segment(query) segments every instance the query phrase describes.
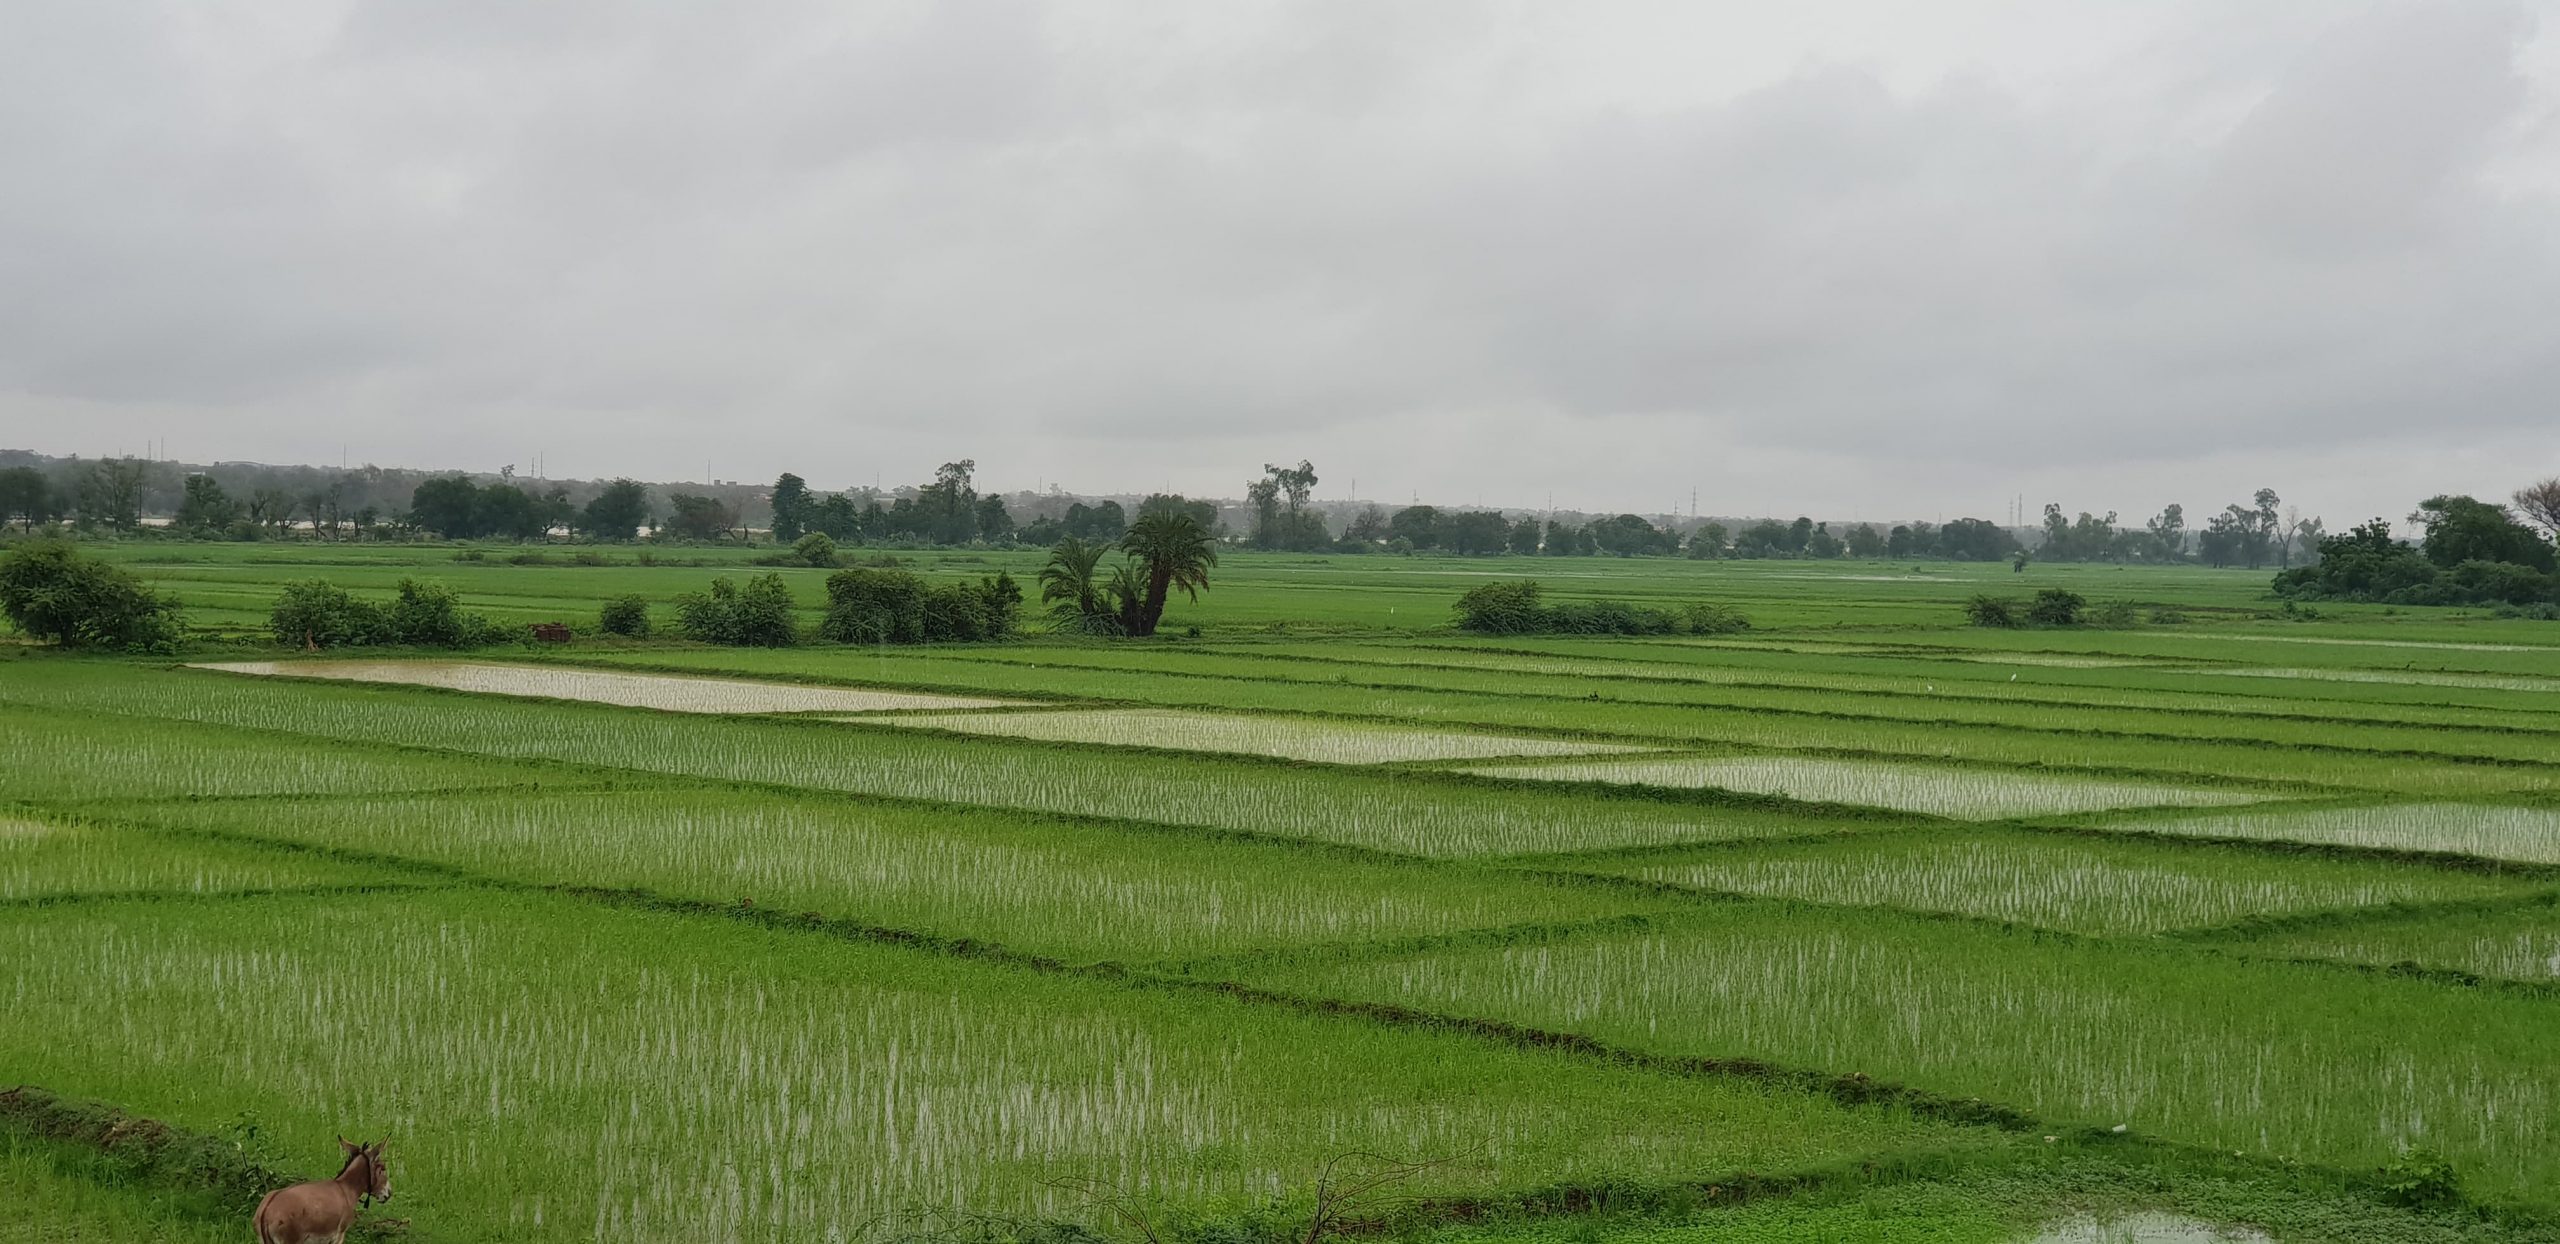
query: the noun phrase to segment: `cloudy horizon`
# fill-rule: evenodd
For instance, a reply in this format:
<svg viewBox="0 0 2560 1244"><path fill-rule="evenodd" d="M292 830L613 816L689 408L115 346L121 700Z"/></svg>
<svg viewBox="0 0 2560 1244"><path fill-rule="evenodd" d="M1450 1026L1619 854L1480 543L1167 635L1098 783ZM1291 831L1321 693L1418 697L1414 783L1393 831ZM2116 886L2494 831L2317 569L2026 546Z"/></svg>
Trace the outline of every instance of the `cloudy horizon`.
<svg viewBox="0 0 2560 1244"><path fill-rule="evenodd" d="M351 462L588 477L768 479L789 469L826 488L922 480L943 460L975 458L983 487L1236 496L1263 462L1315 461L1321 497L1619 511L1910 517L2006 517L2015 498L2139 519L2174 501L2198 517L2265 485L2334 528L2450 490L2492 498L2559 470L2560 8L2551 3L1832 3L1775 11L1680 4L1327 3L1055 6L969 0L939 4L763 4L641 11L611 4L24 5L0 17L0 115L13 189L0 199L0 448L282 462Z"/></svg>

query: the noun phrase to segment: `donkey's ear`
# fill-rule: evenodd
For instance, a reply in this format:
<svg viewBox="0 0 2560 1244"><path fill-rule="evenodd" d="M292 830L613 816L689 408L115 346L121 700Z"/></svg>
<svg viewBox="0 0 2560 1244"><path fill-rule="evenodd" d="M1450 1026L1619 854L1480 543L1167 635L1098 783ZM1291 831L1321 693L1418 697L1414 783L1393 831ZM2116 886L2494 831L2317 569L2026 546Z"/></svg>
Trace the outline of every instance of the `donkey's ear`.
<svg viewBox="0 0 2560 1244"><path fill-rule="evenodd" d="M344 1138L343 1134L339 1134L336 1141L346 1153L351 1154L358 1152L362 1146L351 1143Z"/></svg>

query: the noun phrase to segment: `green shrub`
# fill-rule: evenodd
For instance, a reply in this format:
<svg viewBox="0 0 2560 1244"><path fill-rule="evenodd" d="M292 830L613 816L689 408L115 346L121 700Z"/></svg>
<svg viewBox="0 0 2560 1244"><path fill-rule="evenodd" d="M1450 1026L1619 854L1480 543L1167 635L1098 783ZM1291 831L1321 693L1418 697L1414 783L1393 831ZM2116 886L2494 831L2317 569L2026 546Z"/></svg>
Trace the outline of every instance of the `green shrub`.
<svg viewBox="0 0 2560 1244"><path fill-rule="evenodd" d="M1717 635L1738 633L1750 630L1751 624L1747 616L1728 606L1703 602L1688 605L1682 612L1684 627L1688 633L1700 635Z"/></svg>
<svg viewBox="0 0 2560 1244"><path fill-rule="evenodd" d="M1533 579L1486 584L1463 593L1455 608L1460 629L1481 634L1557 633L1594 635L1729 634L1749 629L1749 618L1730 607L1700 601L1674 611L1616 601L1567 602L1549 606L1542 603L1542 586Z"/></svg>
<svg viewBox="0 0 2560 1244"><path fill-rule="evenodd" d="M2013 628L2021 625L2011 602L1986 595L1976 595L1966 604L1965 610L1968 621L1975 626L1999 628Z"/></svg>
<svg viewBox="0 0 2560 1244"><path fill-rule="evenodd" d="M818 631L823 638L842 643L962 642L1003 639L1014 633L1023 594L1007 573L973 583L929 584L911 573L891 569L849 568L827 578L829 607Z"/></svg>
<svg viewBox="0 0 2560 1244"><path fill-rule="evenodd" d="M778 574L767 574L751 580L742 592L728 577L714 578L708 594L689 593L676 598L679 626L687 636L700 641L731 646L787 646L796 642L799 636L793 618L793 602L787 585Z"/></svg>
<svg viewBox="0 0 2560 1244"><path fill-rule="evenodd" d="M628 595L605 602L599 613L599 628L602 633L636 638L648 636L652 630L647 599L637 595Z"/></svg>
<svg viewBox="0 0 2560 1244"><path fill-rule="evenodd" d="M802 562L812 567L831 568L840 564L836 542L823 532L810 532L798 538L793 547L793 555Z"/></svg>
<svg viewBox="0 0 2560 1244"><path fill-rule="evenodd" d="M1541 603L1542 586L1534 580L1487 583L1462 594L1456 607L1459 629L1484 634L1527 634L1545 629L1546 612Z"/></svg>
<svg viewBox="0 0 2560 1244"><path fill-rule="evenodd" d="M2034 624L2052 626L2069 626L2079 624L2086 600L2078 594L2064 589L2050 588L2039 591L2026 610L2026 618Z"/></svg>
<svg viewBox="0 0 2560 1244"><path fill-rule="evenodd" d="M573 554L572 560L576 565L589 567L609 565L608 560L601 551L591 550L581 550Z"/></svg>
<svg viewBox="0 0 2560 1244"><path fill-rule="evenodd" d="M2433 1208L2455 1203L2461 1198L2458 1173L2450 1161L2431 1147L2420 1145L2407 1148L2393 1161L2379 1170L2379 1183L2384 1199L2392 1203L2417 1208Z"/></svg>
<svg viewBox="0 0 2560 1244"><path fill-rule="evenodd" d="M182 616L178 602L161 598L127 570L83 556L68 542L38 539L18 546L0 560L0 610L20 632L66 647L172 653L183 641Z"/></svg>
<svg viewBox="0 0 2560 1244"><path fill-rule="evenodd" d="M388 642L407 645L460 648L493 643L505 636L502 630L480 615L461 612L460 596L445 584L402 579L395 597L382 611Z"/></svg>
<svg viewBox="0 0 2560 1244"><path fill-rule="evenodd" d="M385 629L378 609L325 580L314 579L287 585L270 610L270 630L277 643L304 648L325 648L380 643Z"/></svg>
<svg viewBox="0 0 2560 1244"><path fill-rule="evenodd" d="M379 603L358 599L328 581L316 579L288 585L270 610L270 630L277 643L306 649L391 644L452 648L480 646L506 638L504 630L480 615L463 613L459 595L443 584L403 579L393 600Z"/></svg>
<svg viewBox="0 0 2560 1244"><path fill-rule="evenodd" d="M1672 633L1678 628L1675 616L1667 611L1615 601L1561 603L1546 610L1546 624L1542 629L1558 633L1591 635L1647 635Z"/></svg>
<svg viewBox="0 0 2560 1244"><path fill-rule="evenodd" d="M2099 606L2088 615L2087 619L2091 624L2103 627L2122 629L2139 625L2142 617L2140 610L2130 602L2116 601Z"/></svg>

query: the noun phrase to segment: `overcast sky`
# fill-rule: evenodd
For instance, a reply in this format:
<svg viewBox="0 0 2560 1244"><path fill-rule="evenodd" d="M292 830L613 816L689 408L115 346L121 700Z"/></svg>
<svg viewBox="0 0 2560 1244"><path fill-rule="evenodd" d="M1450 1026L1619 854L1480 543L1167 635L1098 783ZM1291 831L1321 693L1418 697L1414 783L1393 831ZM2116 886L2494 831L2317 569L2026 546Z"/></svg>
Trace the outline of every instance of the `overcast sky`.
<svg viewBox="0 0 2560 1244"><path fill-rule="evenodd" d="M939 461L973 456L983 486L1236 495L1264 461L1315 460L1323 497L1643 510L1862 517L2004 517L2014 496L2139 517L2170 501L2209 510L2267 484L2334 527L2447 489L2495 496L2560 468L2560 17L2553 3L2168 2L1338 3L402 3L23 1L0 8L0 447L181 457L529 469L561 477L764 478L793 469L823 487L923 479Z"/></svg>

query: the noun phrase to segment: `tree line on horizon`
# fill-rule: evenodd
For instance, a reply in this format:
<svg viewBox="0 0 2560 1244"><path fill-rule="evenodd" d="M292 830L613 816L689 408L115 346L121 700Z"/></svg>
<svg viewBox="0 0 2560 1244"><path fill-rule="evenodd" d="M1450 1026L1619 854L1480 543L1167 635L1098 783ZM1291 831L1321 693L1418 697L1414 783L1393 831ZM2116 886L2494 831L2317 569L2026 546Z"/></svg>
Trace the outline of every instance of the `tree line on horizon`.
<svg viewBox="0 0 2560 1244"><path fill-rule="evenodd" d="M2137 526L2048 502L2039 528L2015 529L1980 518L1894 524L1761 520L1745 524L1660 522L1630 513L1572 522L1497 509L1367 505L1347 515L1337 535L1312 497L1320 476L1310 461L1269 465L1245 486L1244 532L1229 531L1215 501L1165 493L1148 495L1131 514L1118 500L1072 501L1060 512L1018 522L1004 496L977 491L974 459L942 464L929 482L887 494L873 488L824 493L786 472L768 489L653 486L627 477L570 486L517 479L510 468L485 484L461 473L429 474L410 487L406 506L384 506L378 485L412 474L366 467L301 492L263 483L237 495L210 472L191 473L177 484L168 530L184 538L263 539L305 532L314 538L548 539L560 531L587 540L749 541L748 505L765 505L772 539L786 545L813 531L843 545L1052 547L1065 538L1111 546L1145 514L1186 514L1219 541L1257 550L1316 553L1831 559L2173 563L2288 570L2322 556L2333 540L2319 518L2296 515L2265 487L2190 528L2183 506L2172 503ZM0 469L0 520L26 531L68 519L86 531L138 532L159 464L127 457L91 459L66 474L23 464ZM2462 497L2549 532L2560 526L2560 477L2518 489L2509 508ZM256 468L321 478L321 468ZM2424 507L2408 521L2432 530Z"/></svg>

